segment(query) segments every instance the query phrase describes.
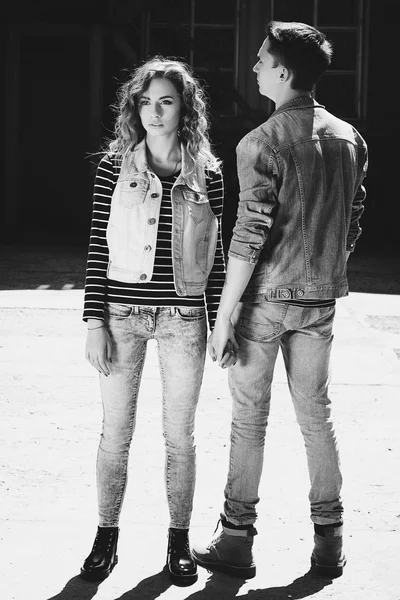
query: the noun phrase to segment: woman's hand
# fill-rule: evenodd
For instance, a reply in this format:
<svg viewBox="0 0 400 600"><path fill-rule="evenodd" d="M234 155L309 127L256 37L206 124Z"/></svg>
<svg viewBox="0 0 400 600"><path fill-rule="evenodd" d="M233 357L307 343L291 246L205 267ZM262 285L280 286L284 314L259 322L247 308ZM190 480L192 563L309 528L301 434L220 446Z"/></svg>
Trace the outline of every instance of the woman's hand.
<svg viewBox="0 0 400 600"><path fill-rule="evenodd" d="M234 334L234 329L230 320L217 317L216 323L208 341L208 351L213 361L217 360L219 364L222 368L227 368L234 365L237 360L237 354L239 347Z"/></svg>
<svg viewBox="0 0 400 600"><path fill-rule="evenodd" d="M112 346L110 336L105 326L98 325L99 321L97 321L97 326L91 328L89 324L87 335L86 346L86 353L85 351L86 358L94 368L107 377L110 373L110 368L112 360L111 358Z"/></svg>

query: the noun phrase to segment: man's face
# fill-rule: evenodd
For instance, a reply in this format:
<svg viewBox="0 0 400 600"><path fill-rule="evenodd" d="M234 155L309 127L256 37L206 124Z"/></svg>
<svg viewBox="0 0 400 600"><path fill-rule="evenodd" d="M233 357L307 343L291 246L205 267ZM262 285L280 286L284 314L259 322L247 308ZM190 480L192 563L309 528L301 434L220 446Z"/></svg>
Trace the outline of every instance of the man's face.
<svg viewBox="0 0 400 600"><path fill-rule="evenodd" d="M267 37L264 41L257 55L259 59L255 66L254 65L253 70L257 75L257 80L259 87L260 94L264 95L274 101L276 100L276 93L279 82L279 78L282 71L274 56L269 53L269 41Z"/></svg>

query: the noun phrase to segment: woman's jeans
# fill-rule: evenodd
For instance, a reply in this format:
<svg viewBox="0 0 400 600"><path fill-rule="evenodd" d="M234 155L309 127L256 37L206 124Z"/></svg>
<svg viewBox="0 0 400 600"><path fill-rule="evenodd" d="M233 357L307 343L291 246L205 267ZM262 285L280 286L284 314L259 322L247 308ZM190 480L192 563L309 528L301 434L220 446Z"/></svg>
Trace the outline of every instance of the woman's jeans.
<svg viewBox="0 0 400 600"><path fill-rule="evenodd" d="M323 525L340 521L343 511L340 495L342 481L337 444L331 417L330 401L328 397L329 368L332 340L332 329L335 307L305 308L282 303L266 302L262 304L240 304L234 316L237 340L240 346L237 364L229 369L229 382L233 403L233 414L231 434L230 466L225 492L224 517L235 525L253 524L257 516L255 507L259 500L258 493L263 464L265 436L270 407L271 387L278 350L282 349L289 387L296 415L305 443L311 487L309 495L312 522ZM270 452L279 453L281 448L274 448Z"/></svg>
<svg viewBox="0 0 400 600"><path fill-rule="evenodd" d="M195 482L195 469L194 421L204 370L207 330L205 308L141 307L119 304L107 304L105 310L105 323L112 339L112 355L111 374L107 377L100 374L101 392L104 414L103 425L97 460L97 482L99 509L99 525L103 527L116 527L118 523L126 486L129 449L135 427L137 400L148 340L157 339L162 388L162 419L166 453L165 462L165 482L170 515L170 527L187 529L190 522Z"/></svg>

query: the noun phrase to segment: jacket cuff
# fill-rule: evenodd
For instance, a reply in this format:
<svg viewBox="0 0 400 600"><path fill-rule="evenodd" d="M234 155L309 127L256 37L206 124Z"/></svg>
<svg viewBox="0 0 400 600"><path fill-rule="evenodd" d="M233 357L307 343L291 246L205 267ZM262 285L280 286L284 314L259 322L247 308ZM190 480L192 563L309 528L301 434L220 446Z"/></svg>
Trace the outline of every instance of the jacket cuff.
<svg viewBox="0 0 400 600"><path fill-rule="evenodd" d="M235 244L235 242L231 242L230 247L228 253L228 257L236 258L237 259L242 260L251 264L256 264L259 258L260 252L251 248L245 247L241 244Z"/></svg>

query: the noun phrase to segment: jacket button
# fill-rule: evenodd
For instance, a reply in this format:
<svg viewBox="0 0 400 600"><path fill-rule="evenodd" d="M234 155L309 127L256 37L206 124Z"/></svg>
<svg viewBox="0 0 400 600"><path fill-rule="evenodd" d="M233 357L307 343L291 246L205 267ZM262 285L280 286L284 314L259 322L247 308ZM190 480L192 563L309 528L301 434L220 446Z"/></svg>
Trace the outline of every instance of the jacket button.
<svg viewBox="0 0 400 600"><path fill-rule="evenodd" d="M149 218L148 220L148 224L152 225L156 223L156 219L154 218Z"/></svg>
<svg viewBox="0 0 400 600"><path fill-rule="evenodd" d="M130 188L131 186L132 188L137 186L137 182L131 182L130 184Z"/></svg>
<svg viewBox="0 0 400 600"><path fill-rule="evenodd" d="M304 290L300 290L302 289L298 290L297 295L300 297L304 296Z"/></svg>
<svg viewBox="0 0 400 600"><path fill-rule="evenodd" d="M159 195L158 193L152 193L151 196L152 198L156 198L160 196Z"/></svg>
<svg viewBox="0 0 400 600"><path fill-rule="evenodd" d="M147 279L147 275L145 274L141 274L140 276L140 280L141 280L143 281Z"/></svg>
<svg viewBox="0 0 400 600"><path fill-rule="evenodd" d="M151 245L146 245L144 248L145 251L151 251L152 248Z"/></svg>

